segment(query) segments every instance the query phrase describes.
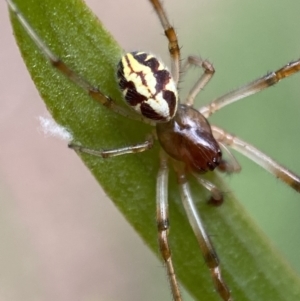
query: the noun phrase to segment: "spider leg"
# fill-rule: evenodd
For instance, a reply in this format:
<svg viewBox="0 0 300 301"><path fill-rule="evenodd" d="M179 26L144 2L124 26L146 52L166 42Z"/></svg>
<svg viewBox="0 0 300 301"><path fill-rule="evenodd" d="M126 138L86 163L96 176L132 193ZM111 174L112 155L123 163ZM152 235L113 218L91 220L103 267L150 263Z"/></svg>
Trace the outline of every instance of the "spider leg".
<svg viewBox="0 0 300 301"><path fill-rule="evenodd" d="M166 36L169 42L169 43L168 47L171 58L171 72L176 85L178 84L180 75L181 68L180 53L180 49L178 43L177 35L175 29L171 25L169 21L166 13L160 1L158 0L150 0L151 3L158 16L165 33Z"/></svg>
<svg viewBox="0 0 300 301"><path fill-rule="evenodd" d="M152 148L153 144L153 137L149 135L145 141L141 143L133 145L115 149L107 150L98 150L92 149L76 144L71 143L70 142L69 147L77 151L99 157L105 158L114 157L126 154L132 154L136 153L143 152Z"/></svg>
<svg viewBox="0 0 300 301"><path fill-rule="evenodd" d="M222 205L224 200L223 197L223 193L216 185L211 182L207 180L201 175L194 172L192 172L193 176L195 177L199 184L209 191L211 195L210 199L208 201L209 204L214 206L218 206ZM236 173L240 172L241 168L241 167L237 160L224 143L218 141L219 145L221 146L223 151L227 153L228 157L225 161L223 158L218 167L219 172L224 172L229 174L232 173Z"/></svg>
<svg viewBox="0 0 300 301"><path fill-rule="evenodd" d="M221 142L229 146L242 154L262 167L294 189L298 192L300 192L300 178L295 174L286 168L276 162L268 156L250 144L244 141L237 137L230 134L219 128L215 126L211 126L212 130L214 136L216 140Z"/></svg>
<svg viewBox="0 0 300 301"><path fill-rule="evenodd" d="M220 145L222 150L227 154L228 158L225 159L227 160L222 159L218 167L218 169L220 172L224 172L229 174L232 173L237 173L241 171L241 167L239 163L235 157L225 144L220 141L218 141L219 145Z"/></svg>
<svg viewBox="0 0 300 301"><path fill-rule="evenodd" d="M197 81L189 92L189 93L185 101L185 104L189 106L193 106L195 97L197 96L200 91L204 88L211 79L213 76L215 72L215 70L213 66L210 62L206 60L202 60L200 57L194 56L188 56L188 57L183 65L181 74L183 75L191 66L192 65L202 68L204 72Z"/></svg>
<svg viewBox="0 0 300 301"><path fill-rule="evenodd" d="M180 301L182 300L178 282L175 273L171 256L171 252L168 241L169 220L168 217L168 171L167 160L162 153L160 160L160 166L159 171L157 176L157 180L156 193L157 193L156 200L156 217L158 232L158 238L160 249L161 254L165 263L169 281L173 297L173 301Z"/></svg>
<svg viewBox="0 0 300 301"><path fill-rule="evenodd" d="M71 81L82 88L89 95L95 100L101 104L115 112L121 115L132 119L141 121L146 123L155 124L150 121L137 114L135 114L132 112L115 103L111 98L105 95L97 88L93 86L83 78L80 76L60 59L59 57L54 54L38 35L31 26L21 13L15 4L10 0L6 0L7 3L10 9L15 15L32 40L36 45L44 56L51 64L55 68L67 77Z"/></svg>
<svg viewBox="0 0 300 301"><path fill-rule="evenodd" d="M198 242L207 266L210 270L212 279L216 290L220 296L224 301L234 301L229 290L223 279L219 263L219 260L211 242L209 237L206 232L201 218L193 201L188 183L184 172L177 170L178 180L179 183L182 201L184 207L190 224L193 230Z"/></svg>
<svg viewBox="0 0 300 301"><path fill-rule="evenodd" d="M296 60L298 61L291 62L274 72L272 72L248 84L230 92L214 100L209 104L199 109L200 113L204 115L207 119L211 115L225 106L256 93L276 84L281 80L296 73L300 71L300 60Z"/></svg>
<svg viewBox="0 0 300 301"><path fill-rule="evenodd" d="M211 196L209 203L217 206L221 205L223 202L223 195L219 188L216 185L209 181L205 179L199 175L195 173L193 173L193 176L197 179L198 183L210 192Z"/></svg>

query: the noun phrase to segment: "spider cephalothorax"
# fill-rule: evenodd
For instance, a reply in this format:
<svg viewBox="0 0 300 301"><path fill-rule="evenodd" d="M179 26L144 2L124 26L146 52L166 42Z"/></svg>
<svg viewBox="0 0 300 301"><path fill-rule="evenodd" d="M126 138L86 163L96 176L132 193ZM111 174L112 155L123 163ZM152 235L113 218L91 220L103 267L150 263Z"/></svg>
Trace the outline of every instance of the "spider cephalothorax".
<svg viewBox="0 0 300 301"><path fill-rule="evenodd" d="M164 124L157 124L157 135L161 145L166 152L175 159L185 163L189 169L195 172L202 173L214 170L219 165L221 158L221 151L218 143L213 136L210 125L203 115L193 108L183 104L180 104L176 114L172 120Z"/></svg>

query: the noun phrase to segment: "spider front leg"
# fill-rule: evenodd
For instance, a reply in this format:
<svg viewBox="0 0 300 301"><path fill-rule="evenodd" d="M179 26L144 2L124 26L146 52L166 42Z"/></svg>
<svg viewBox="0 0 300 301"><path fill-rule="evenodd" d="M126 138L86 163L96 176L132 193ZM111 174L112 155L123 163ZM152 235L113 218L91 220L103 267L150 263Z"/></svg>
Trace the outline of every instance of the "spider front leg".
<svg viewBox="0 0 300 301"><path fill-rule="evenodd" d="M149 0L151 3L158 16L167 38L169 43L168 48L171 58L171 71L174 81L177 85L179 81L181 69L180 53L180 49L178 43L177 35L175 29L171 25L169 21L166 13L160 1L158 0Z"/></svg>
<svg viewBox="0 0 300 301"><path fill-rule="evenodd" d="M217 205L221 205L223 202L223 194L222 192L216 185L209 181L205 179L199 175L195 173L193 173L193 176L197 179L198 183L210 192L211 196L209 203L211 203Z"/></svg>
<svg viewBox="0 0 300 301"><path fill-rule="evenodd" d="M201 218L198 212L192 197L189 185L187 181L185 173L180 168L176 168L177 175L180 188L182 202L190 224L193 230L203 255L206 264L210 270L212 279L216 290L220 296L224 301L233 301L231 293L224 281L222 275L217 254L216 253L208 235L205 229Z"/></svg>
<svg viewBox="0 0 300 301"><path fill-rule="evenodd" d="M239 152L265 169L285 183L294 189L298 192L300 192L300 178L295 174L286 168L279 164L271 158L250 144L244 141L237 137L230 134L219 128L215 126L211 126L212 130L214 136L216 140L221 142L225 144Z"/></svg>
<svg viewBox="0 0 300 301"><path fill-rule="evenodd" d="M207 118L217 111L226 106L234 102L247 97L251 95L259 92L267 88L276 84L281 80L295 74L300 71L300 60L296 60L298 61L291 62L281 68L262 77L248 84L230 92L214 100L209 104L199 109L200 113L204 115Z"/></svg>
<svg viewBox="0 0 300 301"><path fill-rule="evenodd" d="M182 72L181 76L183 76L192 65L202 68L204 72L197 81L191 89L185 101L185 104L189 106L193 106L195 97L197 96L202 89L206 86L213 76L215 72L215 70L213 66L209 61L205 60L203 60L199 57L193 56L189 56L185 62L182 68Z"/></svg>

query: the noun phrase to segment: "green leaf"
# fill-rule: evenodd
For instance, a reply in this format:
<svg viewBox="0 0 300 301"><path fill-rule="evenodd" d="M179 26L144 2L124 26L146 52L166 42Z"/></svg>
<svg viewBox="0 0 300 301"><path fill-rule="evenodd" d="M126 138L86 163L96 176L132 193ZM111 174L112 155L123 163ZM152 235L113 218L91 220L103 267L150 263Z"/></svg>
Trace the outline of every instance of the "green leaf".
<svg viewBox="0 0 300 301"><path fill-rule="evenodd" d="M300 300L300 283L297 277L274 250L266 237L262 235L232 194L226 194L226 201L223 206L216 208L206 205L207 193L191 179L191 185L193 196L219 255L225 279L231 289L235 300L241 301L252 300ZM49 47L79 74L122 105L121 95L117 87L115 76L116 65L122 53L121 49L92 13L79 0L46 0L42 1L30 0L17 0L16 3L23 14ZM57 122L67 128L72 134L76 142L94 149L121 147L143 141L151 127L116 115L89 98L83 91L51 67L21 27L13 16L13 23L16 36L23 57L34 81L49 110ZM131 155L105 160L82 154L82 159L115 204L149 247L159 256L158 251L155 215L155 185L158 166L158 147L157 143L154 149L142 154ZM170 241L176 270L181 282L196 300L220 300L213 288L209 272L205 265L195 238L188 224L181 202L174 174L171 172L169 185L170 219L171 226ZM214 173L207 176L226 191L230 191Z"/></svg>

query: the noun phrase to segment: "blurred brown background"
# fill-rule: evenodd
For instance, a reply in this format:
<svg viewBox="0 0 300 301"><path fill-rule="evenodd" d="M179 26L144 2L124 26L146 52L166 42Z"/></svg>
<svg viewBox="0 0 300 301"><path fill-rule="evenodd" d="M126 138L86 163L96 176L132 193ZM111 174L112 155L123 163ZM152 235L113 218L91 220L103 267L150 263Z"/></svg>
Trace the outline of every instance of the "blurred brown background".
<svg viewBox="0 0 300 301"><path fill-rule="evenodd" d="M43 135L39 130L38 116L48 114L25 68L13 38L5 1L0 1L1 50L0 55L1 68L0 77L0 237L0 300L71 300L172 300L162 265L149 251L120 215L75 154L66 147L66 143ZM271 0L243 1L234 0L222 1L192 0L177 2L164 0L171 21L178 31L184 58L189 54L201 55L213 62L218 73L198 99L206 102L221 94L250 81L300 56L299 1L293 0L277 3ZM273 88L226 108L212 118L213 122L249 141L300 175L300 160L298 155L300 150L300 75L296 75ZM244 169L242 174L226 178L234 192L298 273L300 273L299 255L300 243L300 196L243 157L237 156ZM156 53L168 62L167 46L157 19L147 1L129 0L125 1L89 0L88 4L126 50L144 50ZM191 77L197 77L197 71Z"/></svg>

